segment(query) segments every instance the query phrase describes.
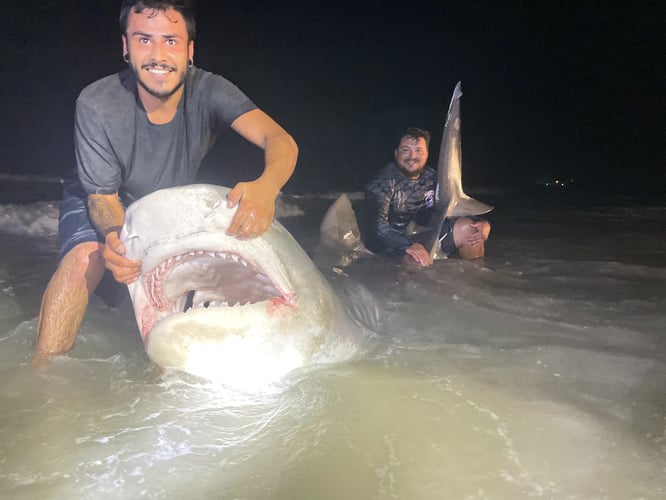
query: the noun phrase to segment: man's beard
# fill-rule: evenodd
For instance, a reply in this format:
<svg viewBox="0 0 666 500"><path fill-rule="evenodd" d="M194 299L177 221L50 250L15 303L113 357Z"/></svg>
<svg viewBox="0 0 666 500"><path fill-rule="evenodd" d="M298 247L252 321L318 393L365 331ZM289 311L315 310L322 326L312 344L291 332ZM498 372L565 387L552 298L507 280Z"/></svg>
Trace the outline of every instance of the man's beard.
<svg viewBox="0 0 666 500"><path fill-rule="evenodd" d="M403 167L403 166L396 162L396 165L398 168L406 177L414 179L419 178L422 173L425 167L425 165L421 166L418 170L413 170L411 171Z"/></svg>
<svg viewBox="0 0 666 500"><path fill-rule="evenodd" d="M173 88L169 89L158 89L149 87L141 78L141 74L133 63L129 63L136 76L138 84L151 95L161 100L165 101L179 90L183 85L185 81L189 67L186 67L185 70L180 73L179 80ZM170 71L177 71L177 67L164 64L151 63L140 66L143 71L152 68L161 68Z"/></svg>

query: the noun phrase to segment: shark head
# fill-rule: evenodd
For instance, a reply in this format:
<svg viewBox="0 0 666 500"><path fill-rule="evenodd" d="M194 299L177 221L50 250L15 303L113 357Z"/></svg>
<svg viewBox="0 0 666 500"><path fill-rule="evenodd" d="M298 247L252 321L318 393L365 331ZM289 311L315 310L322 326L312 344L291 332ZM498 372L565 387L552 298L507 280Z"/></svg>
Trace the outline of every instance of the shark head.
<svg viewBox="0 0 666 500"><path fill-rule="evenodd" d="M330 286L298 243L279 222L274 221L264 234L254 239L242 240L225 234L235 210L226 206L227 187L207 185L191 185L161 190L150 194L128 207L121 237L127 251L126 256L141 261L141 276L129 289L137 323L148 356L161 367L178 369L210 379L225 381L253 377L269 368L274 372L267 377L274 378L308 363L333 362L352 357L366 332L351 319Z"/></svg>

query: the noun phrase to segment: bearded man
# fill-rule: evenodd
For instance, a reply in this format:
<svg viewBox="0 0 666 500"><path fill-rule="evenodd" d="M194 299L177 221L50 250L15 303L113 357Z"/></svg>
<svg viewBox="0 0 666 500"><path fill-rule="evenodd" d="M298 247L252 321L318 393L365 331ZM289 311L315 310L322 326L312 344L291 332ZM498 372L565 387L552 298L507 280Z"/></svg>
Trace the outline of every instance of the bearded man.
<svg viewBox="0 0 666 500"><path fill-rule="evenodd" d="M365 226L363 238L367 248L376 253L389 256L404 256L407 261L414 261L421 266L429 266L432 262L428 251L419 240L419 233L413 234L410 228L415 226L427 226L434 205L437 173L427 165L429 144L431 135L427 130L411 127L399 133L394 155L394 161L384 166L365 187ZM440 232L442 251L448 255L457 251L461 257L469 259L478 258L484 255L484 246L490 232L490 223L478 216L446 218Z"/></svg>
<svg viewBox="0 0 666 500"><path fill-rule="evenodd" d="M250 142L264 150L265 165L262 175L256 179L238 183L228 195L227 205L238 208L226 232L239 238L253 238L267 230L274 216L276 197L294 170L299 149L291 136L227 79L194 67L195 20L191 0L123 0L120 12L122 55L129 67L125 70L92 83L77 98L75 121L76 173L65 181L60 210L59 229L61 244L58 266L44 293L39 318L35 350L37 363L71 350L90 298L108 268L119 283L130 284L138 278L141 262L127 259L119 235L124 219L125 206L143 196L159 189L193 183L203 159L221 133L230 128Z"/></svg>

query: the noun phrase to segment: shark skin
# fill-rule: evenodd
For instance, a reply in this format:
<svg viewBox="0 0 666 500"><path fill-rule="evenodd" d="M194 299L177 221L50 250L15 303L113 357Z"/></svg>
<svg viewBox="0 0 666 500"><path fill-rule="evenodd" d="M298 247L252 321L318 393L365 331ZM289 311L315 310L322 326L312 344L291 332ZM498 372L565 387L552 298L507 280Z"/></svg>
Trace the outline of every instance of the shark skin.
<svg viewBox="0 0 666 500"><path fill-rule="evenodd" d="M458 82L454 89L447 115L441 142L437 171L438 181L435 197L435 205L429 222L430 232L424 244L433 259L437 257L440 245L439 233L445 218L482 215L491 211L493 207L468 196L463 190L462 183L462 159L460 102L462 95L461 82Z"/></svg>
<svg viewBox="0 0 666 500"><path fill-rule="evenodd" d="M253 378L269 370L263 381L270 383L299 367L315 364L340 362L352 358L373 332L352 318L329 284L294 238L278 221L274 221L266 232L257 238L240 240L225 233L235 210L226 207L227 187L199 184L160 190L145 196L128 207L121 235L128 258L140 260L142 271L138 281L128 286L137 323L148 357L162 368L173 368L215 381L234 384L240 380Z"/></svg>

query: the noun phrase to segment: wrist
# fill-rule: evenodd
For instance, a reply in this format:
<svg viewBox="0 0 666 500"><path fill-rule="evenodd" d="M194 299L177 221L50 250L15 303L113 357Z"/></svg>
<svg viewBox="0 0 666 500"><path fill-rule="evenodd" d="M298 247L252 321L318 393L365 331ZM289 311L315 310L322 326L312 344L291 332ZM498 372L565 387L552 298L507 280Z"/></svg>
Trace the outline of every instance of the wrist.
<svg viewBox="0 0 666 500"><path fill-rule="evenodd" d="M122 226L112 226L110 227L105 229L103 233L105 237L114 232L119 236Z"/></svg>
<svg viewBox="0 0 666 500"><path fill-rule="evenodd" d="M114 246L120 239L120 227L112 227L108 228L104 236L105 245L110 246L108 245Z"/></svg>
<svg viewBox="0 0 666 500"><path fill-rule="evenodd" d="M266 189L272 191L276 198L280 192L282 185L279 181L272 176L268 175L264 172L257 180L258 183L262 185Z"/></svg>

